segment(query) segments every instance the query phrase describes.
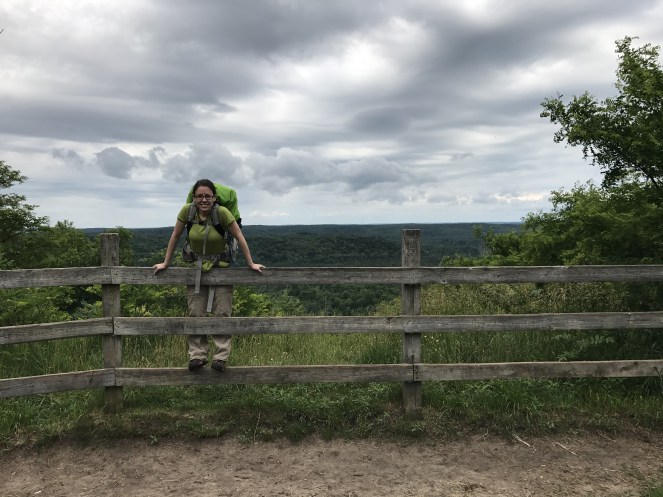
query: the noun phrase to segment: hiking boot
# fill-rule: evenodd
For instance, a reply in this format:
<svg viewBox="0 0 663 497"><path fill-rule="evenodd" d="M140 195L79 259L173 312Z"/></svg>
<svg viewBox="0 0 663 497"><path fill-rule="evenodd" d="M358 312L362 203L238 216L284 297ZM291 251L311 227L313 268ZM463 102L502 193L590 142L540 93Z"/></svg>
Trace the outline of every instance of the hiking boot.
<svg viewBox="0 0 663 497"><path fill-rule="evenodd" d="M190 371L194 371L199 369L206 365L208 361L205 359L191 359L189 362L188 367Z"/></svg>
<svg viewBox="0 0 663 497"><path fill-rule="evenodd" d="M220 372L224 372L226 369L226 361L220 360L214 360L211 366L211 368L216 370Z"/></svg>

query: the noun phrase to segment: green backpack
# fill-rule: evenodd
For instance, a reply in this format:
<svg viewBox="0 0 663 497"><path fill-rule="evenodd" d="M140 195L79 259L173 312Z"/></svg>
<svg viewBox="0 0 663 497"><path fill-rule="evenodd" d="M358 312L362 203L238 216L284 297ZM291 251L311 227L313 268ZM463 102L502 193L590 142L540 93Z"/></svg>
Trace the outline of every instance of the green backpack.
<svg viewBox="0 0 663 497"><path fill-rule="evenodd" d="M227 249L225 254L219 254L219 259L229 263L236 262L236 257L238 245L236 240L231 233L224 230L220 221L217 206L222 206L227 208L232 214L240 228L242 227L241 218L239 211L236 191L232 188L218 183L214 183L216 194L216 200L211 211L211 218L212 224L217 231L225 240ZM199 258L190 247L189 238L189 232L195 220L196 212L196 206L193 202L193 187L189 192L187 198L187 202L189 206L186 225L187 233L186 241L182 253L184 260L188 262L194 262Z"/></svg>

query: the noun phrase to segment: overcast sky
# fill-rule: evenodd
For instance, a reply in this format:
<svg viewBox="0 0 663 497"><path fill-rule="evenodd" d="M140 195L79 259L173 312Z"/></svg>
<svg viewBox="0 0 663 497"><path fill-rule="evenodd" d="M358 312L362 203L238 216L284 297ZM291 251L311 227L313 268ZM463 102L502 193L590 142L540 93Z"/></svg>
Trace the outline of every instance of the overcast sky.
<svg viewBox="0 0 663 497"><path fill-rule="evenodd" d="M122 226L130 228L171 226L193 181L206 177L235 187L245 224L327 224L477 222L520 221L527 213L550 210L549 192L600 178L599 170L583 159L581 150L552 142L556 127L540 116L542 100L561 94L566 98L588 91L600 100L617 94L615 40L637 35L634 45L663 45L663 0L559 0L555 2L528 0L334 0L118 0L106 1L3 0L0 6L0 159L29 178L11 191L22 194L52 221L70 220L77 228Z"/></svg>

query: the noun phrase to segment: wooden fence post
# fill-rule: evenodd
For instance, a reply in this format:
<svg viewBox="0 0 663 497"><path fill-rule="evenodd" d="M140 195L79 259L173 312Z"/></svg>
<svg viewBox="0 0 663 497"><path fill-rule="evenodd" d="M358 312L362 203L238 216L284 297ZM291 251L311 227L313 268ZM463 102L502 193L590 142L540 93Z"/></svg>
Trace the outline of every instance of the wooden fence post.
<svg viewBox="0 0 663 497"><path fill-rule="evenodd" d="M122 336L103 336L102 348L103 352L103 368L118 368L122 366ZM119 233L104 233L100 235L101 247L101 266L119 266ZM102 284L102 308L104 317L117 317L121 316L120 293L120 284ZM111 412L119 412L123 406L123 394L122 387L113 386L105 388L105 393L104 397L106 409Z"/></svg>
<svg viewBox="0 0 663 497"><path fill-rule="evenodd" d="M421 259L420 244L420 230L405 229L402 236L402 267L419 267ZM413 365L413 380L402 384L404 412L408 417L415 418L421 415L422 393L422 383L415 380L415 374ZM402 288L402 315L419 315L421 311L421 284L404 284ZM421 362L421 333L403 333L403 349L402 362L413 364Z"/></svg>

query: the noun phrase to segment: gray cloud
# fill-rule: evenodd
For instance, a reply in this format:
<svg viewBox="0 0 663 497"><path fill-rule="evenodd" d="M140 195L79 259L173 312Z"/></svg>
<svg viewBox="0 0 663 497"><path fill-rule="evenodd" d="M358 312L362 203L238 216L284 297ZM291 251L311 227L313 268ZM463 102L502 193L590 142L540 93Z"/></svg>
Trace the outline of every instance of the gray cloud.
<svg viewBox="0 0 663 497"><path fill-rule="evenodd" d="M346 185L348 190L354 192L369 189L377 185L385 184L394 185L403 185L408 186L421 179L416 177L411 170L397 163L391 162L381 158L373 157L354 161L346 162L339 165L339 176ZM387 194L384 199L390 199L391 195Z"/></svg>
<svg viewBox="0 0 663 497"><path fill-rule="evenodd" d="M137 166L137 161L135 157L133 157L117 147L109 147L96 154L95 164L106 174L112 177L126 179L130 178L132 170Z"/></svg>
<svg viewBox="0 0 663 497"><path fill-rule="evenodd" d="M406 131L410 124L411 118L405 109L397 108L379 108L365 110L360 112L349 121L348 125L350 131L365 134L381 136L397 135Z"/></svg>
<svg viewBox="0 0 663 497"><path fill-rule="evenodd" d="M0 58L3 74L1 136L9 163L36 181L63 181L73 191L81 171L99 176L99 186L110 198L126 198L127 203L150 200L150 189L157 189L165 211L169 197L179 203L181 186L205 176L254 193L255 211L271 212L275 196L281 213L300 213L308 208L295 203L314 199L330 209L356 211L357 196L378 220L382 205L400 204L413 222L435 216L487 216L516 221L530 209L546 207L541 193L590 177L595 171L581 160L581 153L552 143L553 126L539 119L540 101L559 92L569 96L588 90L601 98L614 94L616 60L613 41L628 35L640 36L643 43L663 43L658 20L663 13L663 0L561 1L547 4L517 0L492 4L433 0L362 2L351 0L312 2L306 0L237 2L222 0L179 1L119 0L110 4L79 3L60 10L55 2L6 0L0 8L4 28ZM63 202L41 197L40 205L58 207Z"/></svg>
<svg viewBox="0 0 663 497"><path fill-rule="evenodd" d="M69 150L60 148L52 150L52 157L60 160L68 166L73 168L80 169L85 165L85 161L83 157L79 155L76 151L69 149Z"/></svg>
<svg viewBox="0 0 663 497"><path fill-rule="evenodd" d="M316 156L311 153L289 149L280 149L275 156L268 156L260 154L253 154L247 158L247 165L255 172L255 180L257 185L261 185L261 188L281 196L292 189L319 184L329 183L335 180L335 167L332 162Z"/></svg>
<svg viewBox="0 0 663 497"><path fill-rule="evenodd" d="M240 186L245 184L250 176L242 166L241 158L234 156L225 146L207 145L191 145L186 152L175 155L165 160L162 166L163 173L166 178L174 181L192 183L201 178L217 179L226 183Z"/></svg>

